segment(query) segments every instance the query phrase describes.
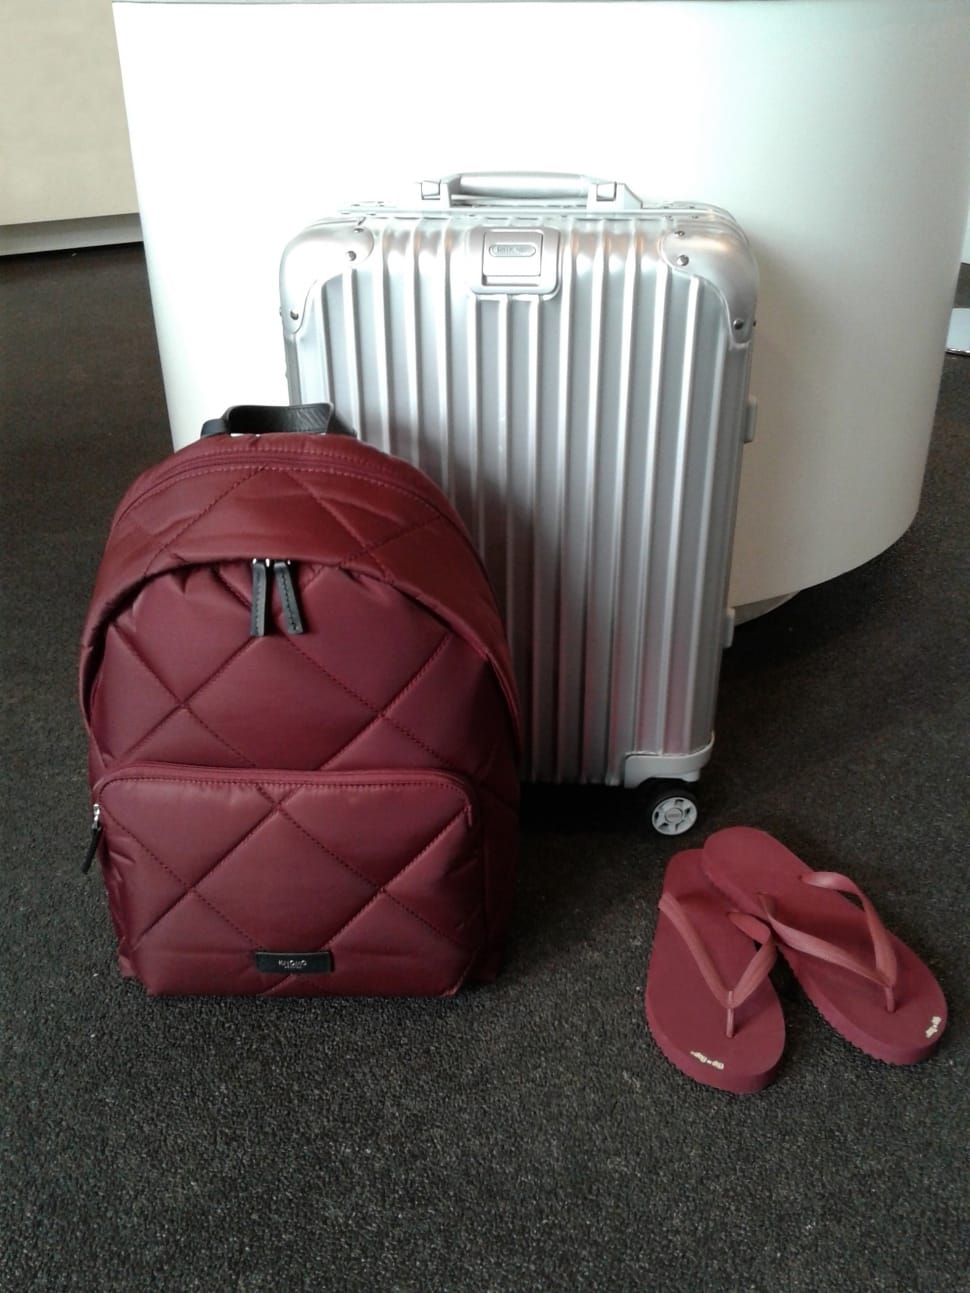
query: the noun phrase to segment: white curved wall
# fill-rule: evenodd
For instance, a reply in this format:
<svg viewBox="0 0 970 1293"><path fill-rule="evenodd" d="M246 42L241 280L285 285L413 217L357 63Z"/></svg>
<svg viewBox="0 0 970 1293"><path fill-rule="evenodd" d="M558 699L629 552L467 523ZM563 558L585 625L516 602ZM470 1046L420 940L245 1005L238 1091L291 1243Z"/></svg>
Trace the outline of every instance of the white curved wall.
<svg viewBox="0 0 970 1293"><path fill-rule="evenodd" d="M280 248L303 224L350 201L392 197L416 178L469 169L579 171L620 177L642 196L706 200L730 208L751 235L763 276L752 390L760 402L758 438L746 451L732 590L739 606L783 595L842 573L883 550L905 530L917 509L970 193L970 7L962 0L737 0L733 3L553 3L517 4L115 4L115 12L136 178L170 414L176 445L194 439L203 420L234 402L286 400L276 278Z"/></svg>

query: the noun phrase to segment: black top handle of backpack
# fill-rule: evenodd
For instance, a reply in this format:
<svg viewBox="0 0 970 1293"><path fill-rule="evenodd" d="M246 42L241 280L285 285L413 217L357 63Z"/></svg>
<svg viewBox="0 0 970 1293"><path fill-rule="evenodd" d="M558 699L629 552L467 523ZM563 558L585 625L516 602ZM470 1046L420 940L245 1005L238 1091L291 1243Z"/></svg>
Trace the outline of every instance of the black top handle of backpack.
<svg viewBox="0 0 970 1293"><path fill-rule="evenodd" d="M231 407L219 418L206 421L201 429L201 438L227 434L241 434L254 435L274 433L289 433L334 434L354 437L355 433L343 424L335 417L332 405L323 402L289 406L239 405Z"/></svg>

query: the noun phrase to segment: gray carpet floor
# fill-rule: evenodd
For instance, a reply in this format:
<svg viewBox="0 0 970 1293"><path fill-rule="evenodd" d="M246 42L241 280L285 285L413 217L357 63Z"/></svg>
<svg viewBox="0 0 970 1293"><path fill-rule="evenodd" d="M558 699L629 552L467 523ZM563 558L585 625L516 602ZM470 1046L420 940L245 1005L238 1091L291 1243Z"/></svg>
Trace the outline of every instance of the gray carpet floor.
<svg viewBox="0 0 970 1293"><path fill-rule="evenodd" d="M740 1099L695 1085L662 1058L643 1023L642 994L663 870L673 846L647 830L635 792L536 788L526 794L520 888L507 968L498 982L445 1002L152 1000L118 976L100 878L79 874L89 828L84 742L74 694L78 636L111 512L130 479L170 447L142 253L134 246L0 261L0 395L4 566L2 623L3 900L0 909L0 1289L5 1293L305 1293L398 1290L410 1293L578 1293L585 1290L952 1293L967 1289L968 855L970 359L946 359L923 504L913 528L885 555L742 628L725 660L715 756L703 779L703 834L739 822L774 831L814 865L847 871L870 892L886 920L937 972L951 1003L951 1028L928 1063L901 1069L869 1059L828 1028L784 969L775 976L789 1032L778 1080L760 1095Z"/></svg>

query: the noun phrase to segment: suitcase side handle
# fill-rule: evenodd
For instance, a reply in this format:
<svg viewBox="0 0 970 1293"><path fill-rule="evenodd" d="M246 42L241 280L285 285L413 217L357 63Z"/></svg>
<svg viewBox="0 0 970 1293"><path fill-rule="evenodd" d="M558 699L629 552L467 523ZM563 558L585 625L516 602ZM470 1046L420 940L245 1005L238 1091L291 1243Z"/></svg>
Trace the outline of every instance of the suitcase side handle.
<svg viewBox="0 0 970 1293"><path fill-rule="evenodd" d="M334 417L333 407L325 402L290 406L240 405L231 407L219 418L206 421L203 425L200 438L228 434L242 434L253 435L288 432L299 433L355 435Z"/></svg>
<svg viewBox="0 0 970 1293"><path fill-rule="evenodd" d="M421 204L451 209L463 205L473 205L482 200L505 202L562 202L571 205L584 205L587 210L642 209L643 203L627 186L617 181L594 178L578 174L551 172L468 172L420 182Z"/></svg>

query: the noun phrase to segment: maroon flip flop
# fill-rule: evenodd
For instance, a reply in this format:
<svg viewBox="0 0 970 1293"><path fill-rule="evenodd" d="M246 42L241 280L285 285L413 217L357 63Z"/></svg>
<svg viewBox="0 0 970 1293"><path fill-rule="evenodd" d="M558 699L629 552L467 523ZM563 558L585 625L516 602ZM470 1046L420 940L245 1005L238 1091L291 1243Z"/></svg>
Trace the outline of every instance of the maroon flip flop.
<svg viewBox="0 0 970 1293"><path fill-rule="evenodd" d="M869 1055L889 1063L905 1065L921 1061L935 1048L946 1026L947 1009L942 990L930 970L909 947L887 931L867 896L848 878L835 872L814 872L775 838L752 827L732 827L713 834L703 847L703 868L709 880L738 908L767 922L802 988L826 1020L848 1040ZM861 907L848 899L847 893L860 901Z"/></svg>
<svg viewBox="0 0 970 1293"><path fill-rule="evenodd" d="M772 1080L784 1049L785 1029L780 1003L767 977L776 956L770 929L762 921L728 910L728 905L704 877L699 849L675 854L666 869L646 983L645 1004L648 1026L661 1051L675 1066L695 1080L718 1089L743 1094L758 1091Z"/></svg>

